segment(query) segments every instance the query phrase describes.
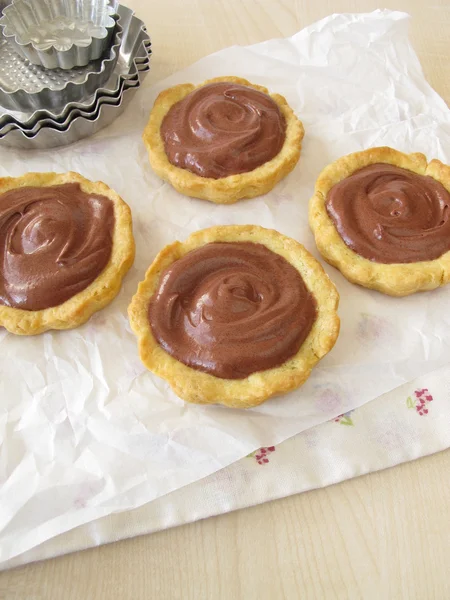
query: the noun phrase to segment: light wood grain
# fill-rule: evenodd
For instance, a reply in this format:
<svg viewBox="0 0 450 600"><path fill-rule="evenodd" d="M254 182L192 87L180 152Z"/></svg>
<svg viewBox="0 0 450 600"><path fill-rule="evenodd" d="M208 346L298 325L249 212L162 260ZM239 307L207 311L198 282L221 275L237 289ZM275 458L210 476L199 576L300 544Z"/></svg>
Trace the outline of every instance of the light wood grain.
<svg viewBox="0 0 450 600"><path fill-rule="evenodd" d="M138 15L148 23L155 52L152 75L155 81L167 76L206 55L231 45L245 45L276 37L286 37L319 19L333 13L346 12L367 12L381 7L407 12L411 15L410 36L421 61L425 75L436 91L450 104L450 3L446 0L437 0L429 3L422 0L385 0L381 3L377 0L227 0L190 0L188 5L182 0L128 0L127 5L135 9Z"/></svg>
<svg viewBox="0 0 450 600"><path fill-rule="evenodd" d="M0 598L11 600L151 599L214 600L342 599L387 600L447 600L450 596L450 584L448 580L449 556L450 450L427 458L325 488L154 534L116 543L13 570L0 574Z"/></svg>
<svg viewBox="0 0 450 600"><path fill-rule="evenodd" d="M152 599L223 600L242 598L246 600L302 599L446 600L450 598L450 476L450 451L333 486L155 534L114 544L5 572L0 574L0 600ZM154 54L151 77L156 81L210 53L232 44L249 44L273 37L288 36L316 20L334 12L360 12L379 8L378 0L179 0L128 0L128 4L145 20L152 35ZM431 6L420 0L383 0L383 7L408 11L412 16L411 37L430 84L450 103L450 5L447 0L434 0Z"/></svg>

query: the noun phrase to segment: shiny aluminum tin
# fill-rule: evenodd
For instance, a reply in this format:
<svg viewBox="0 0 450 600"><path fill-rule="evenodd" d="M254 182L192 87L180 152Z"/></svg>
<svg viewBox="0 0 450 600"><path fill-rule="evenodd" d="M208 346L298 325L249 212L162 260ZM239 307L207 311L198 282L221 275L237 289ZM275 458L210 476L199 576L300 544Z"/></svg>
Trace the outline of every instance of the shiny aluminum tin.
<svg viewBox="0 0 450 600"><path fill-rule="evenodd" d="M41 127L35 135L29 136L24 132L18 129L11 131L8 135L0 136L0 146L6 146L11 148L24 149L47 149L64 146L71 144L91 136L110 124L125 110L140 85L125 89L115 103L100 102L94 114L89 118L85 118L80 116L71 121L67 129L63 131L59 131L52 127ZM149 69L139 72L139 78L141 83Z"/></svg>
<svg viewBox="0 0 450 600"><path fill-rule="evenodd" d="M81 102L70 102L60 111L38 110L33 112L29 111L17 111L5 110L0 118L0 134L6 134L5 127L12 124L21 129L33 129L39 120L50 119L59 122L64 121L71 110L78 109L93 110L95 104L100 97L116 95L121 81L131 78L136 74L138 64L148 60L147 48L151 45L149 36L142 21L134 16L131 10L123 6L118 6L119 24L124 28L122 42L119 51L119 56L113 72L108 81L103 87L96 90L94 94L86 98Z"/></svg>
<svg viewBox="0 0 450 600"><path fill-rule="evenodd" d="M139 85L139 73L148 71L150 62L151 49L148 49L148 57L145 61L135 65L126 78L111 76L111 89L101 94L95 93L87 102L81 103L71 103L61 115L57 119L53 117L43 116L39 119L29 128L15 122L11 122L0 129L0 137L15 129L23 130L27 135L38 131L41 126L49 126L53 124L56 126L62 125L61 129L64 129L72 119L75 114L82 114L87 117L94 113L99 103L109 98L116 99L121 94L123 90Z"/></svg>
<svg viewBox="0 0 450 600"><path fill-rule="evenodd" d="M11 46L5 38L0 37L0 107L14 111L33 112L43 108L54 111L61 109L70 102L80 101L84 98L93 94L97 88L102 87L109 79L117 63L122 37L122 28L119 21L116 26L113 42L104 59L96 60L83 67L76 67L70 70L53 70L49 71L40 66L34 65L15 52Z"/></svg>
<svg viewBox="0 0 450 600"><path fill-rule="evenodd" d="M115 25L109 0L28 0L13 0L12 4L4 8L0 23L3 28L3 34L21 55L35 65L41 65L47 69L72 69L76 66L86 66L90 61L99 59L110 44Z"/></svg>
<svg viewBox="0 0 450 600"><path fill-rule="evenodd" d="M41 119L30 129L25 129L14 124L10 124L4 127L0 133L0 137L14 130L18 130L22 131L29 137L36 135L42 127L51 127L60 131L66 130L72 121L79 116L86 118L91 118L95 113L99 105L103 103L112 104L116 103L125 90L140 86L139 73L137 72L132 78L125 80L120 80L118 89L113 93L99 97L89 106L80 104L76 105L66 114L64 118L58 121L50 118ZM143 72L149 70L149 64L139 67L139 72Z"/></svg>
<svg viewBox="0 0 450 600"><path fill-rule="evenodd" d="M0 16L2 15L3 11L3 9L10 5L12 1L13 0L0 0Z"/></svg>
<svg viewBox="0 0 450 600"><path fill-rule="evenodd" d="M122 82L121 88L116 95L100 97L93 110L89 111L79 108L73 109L66 118L64 122L60 123L49 119L39 121L33 130L22 131L29 137L33 135L37 135L38 131L43 127L50 127L60 131L64 131L70 127L71 122L80 116L84 118L91 119L96 115L99 106L103 104L118 106L122 95L129 89L138 88L141 84L150 68L150 60L138 66L138 72L134 75L132 79L128 79Z"/></svg>
<svg viewBox="0 0 450 600"><path fill-rule="evenodd" d="M145 40L141 45L136 59L132 61L136 72L128 78L120 79L121 89L115 94L98 98L95 108L91 112L75 107L69 112L65 121L61 123L49 119L39 121L32 130L24 130L16 125L9 125L7 133L0 133L0 145L14 148L29 149L42 149L68 145L91 135L110 124L122 113L141 84L150 69L151 45L149 40Z"/></svg>
<svg viewBox="0 0 450 600"><path fill-rule="evenodd" d="M0 134L0 141L13 131L20 131L29 138L37 135L40 129L44 127L48 127L63 132L67 129L75 118L81 117L91 119L95 115L99 105L104 104L112 104L117 105L120 98L123 93L128 90L139 86L145 75L150 69L150 60L138 66L138 72L130 79L122 80L120 88L116 93L109 95L100 97L95 104L87 109L81 105L72 109L62 121L55 121L52 119L45 119L38 121L32 129L23 129L14 124L10 124L3 129Z"/></svg>
<svg viewBox="0 0 450 600"><path fill-rule="evenodd" d="M51 118L45 118L38 120L32 128L23 128L14 123L10 123L0 130L0 137L3 137L10 132L14 130L21 130L28 136L36 135L41 127L51 127L63 131L67 129L73 119L82 116L86 118L91 118L96 111L99 104L104 103L112 103L116 102L123 92L131 88L139 87L140 83L140 74L149 71L150 67L151 48L147 48L147 57L139 60L143 61L136 65L136 69L133 75L126 79L118 78L118 87L113 91L98 97L94 95L90 104L77 103L73 103L70 111L66 111L63 117L58 120Z"/></svg>

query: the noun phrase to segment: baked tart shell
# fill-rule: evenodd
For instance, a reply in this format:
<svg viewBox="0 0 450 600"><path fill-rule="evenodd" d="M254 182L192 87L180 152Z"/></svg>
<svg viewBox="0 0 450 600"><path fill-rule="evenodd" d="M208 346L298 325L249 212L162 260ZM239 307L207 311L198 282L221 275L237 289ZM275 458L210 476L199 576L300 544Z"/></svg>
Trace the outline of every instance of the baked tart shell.
<svg viewBox="0 0 450 600"><path fill-rule="evenodd" d="M301 121L297 118L284 97L278 94L270 94L266 87L253 84L242 78L230 76L210 79L197 86L189 83L174 86L160 93L155 102L147 125L143 134L143 139L148 151L150 163L156 174L169 183L179 192L185 195L206 200L220 204L232 204L241 199L251 198L268 193L279 181L292 171L299 159L304 131ZM285 119L286 125L286 136L281 150L273 159L250 171L217 179L202 177L187 170L173 165L168 159L160 132L164 118L171 108L195 89L210 83L227 82L247 86L270 96L278 106Z"/></svg>
<svg viewBox="0 0 450 600"><path fill-rule="evenodd" d="M100 310L112 301L119 291L124 276L133 263L135 251L130 208L120 197L104 183L91 181L74 172L60 174L50 172L46 173L28 173L23 176L15 178L9 177L0 179L0 194L24 186L41 187L55 186L70 183L78 183L83 192L102 195L110 199L113 203L115 223L114 227L111 254L108 264L96 279L82 291L76 294L60 305L35 311L0 305L0 325L12 333L20 335L36 335L51 329L72 329L87 321L92 314Z"/></svg>
<svg viewBox="0 0 450 600"><path fill-rule="evenodd" d="M450 250L434 260L406 263L393 263L389 264L374 262L359 255L346 245L336 228L326 209L327 196L333 186L362 168L378 163L384 163L402 168L421 175L429 176L442 184L446 190L450 192L450 167L435 159L428 163L426 157L421 153L405 154L389 147L378 147L350 154L333 162L323 170L316 181L314 194L309 203L309 223L313 233L318 250L327 262L338 269L351 282L393 296L401 297L421 291L431 290L450 282Z"/></svg>
<svg viewBox="0 0 450 600"><path fill-rule="evenodd" d="M128 310L131 326L138 339L139 352L142 362L150 371L168 381L174 392L185 401L201 404L219 403L234 408L249 408L260 404L272 396L290 391L302 385L308 378L314 365L332 349L338 336L340 323L337 311L339 297L336 289L321 266L301 244L275 231L256 226L219 226L195 232L184 242L177 241L163 248L152 263L132 300ZM153 335L148 316L149 303L159 286L161 274L173 263L191 251L211 242L252 242L262 244L271 251L280 255L298 270L306 286L313 295L317 305L317 316L309 334L296 354L279 367L253 373L244 379L223 379L187 366L166 352L158 343Z"/></svg>

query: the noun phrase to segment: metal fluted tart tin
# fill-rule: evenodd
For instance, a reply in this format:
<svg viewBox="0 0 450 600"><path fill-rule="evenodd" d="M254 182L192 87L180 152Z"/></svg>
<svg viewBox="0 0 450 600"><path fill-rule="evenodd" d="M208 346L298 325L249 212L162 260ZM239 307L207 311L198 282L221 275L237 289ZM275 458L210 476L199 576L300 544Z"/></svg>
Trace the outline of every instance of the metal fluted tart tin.
<svg viewBox="0 0 450 600"><path fill-rule="evenodd" d="M58 123L64 123L74 110L81 110L88 114L92 113L95 109L100 98L117 97L123 86L123 82L130 82L130 87L133 87L135 81L138 81L137 72L150 61L147 57L144 64L133 64L126 76L118 76L113 73L107 83L105 87L98 90L91 96L82 102L71 102L64 107L64 110L57 114L52 114L47 111L37 111L34 115L38 117L27 122L23 123L12 118L7 124L0 128L0 135L4 135L9 131L16 128L28 132L35 130L41 124L48 121ZM144 48L139 52L147 52Z"/></svg>
<svg viewBox="0 0 450 600"><path fill-rule="evenodd" d="M14 120L8 123L0 132L0 145L17 148L32 149L49 148L67 145L91 135L108 125L119 116L129 102L148 71L151 52L151 43L143 22L135 17L129 8L118 6L119 21L124 30L117 64L107 86L97 92L93 101L78 103L70 103L61 114L56 116L46 111L35 111L32 116L37 118L29 129L23 128L23 124L15 120L17 114L8 116Z"/></svg>
<svg viewBox="0 0 450 600"><path fill-rule="evenodd" d="M129 78L120 80L122 88L114 95L100 97L93 112L87 113L79 109L73 109L67 118L67 122L62 125L51 120L41 121L36 124L36 128L32 131L25 131L15 126L5 135L0 134L0 145L13 148L26 149L45 149L67 145L88 137L110 124L123 112L144 79L150 68L150 62L151 50L150 45L143 42L140 51L141 55L136 66L136 73ZM147 55L145 59L142 55L143 53Z"/></svg>
<svg viewBox="0 0 450 600"><path fill-rule="evenodd" d="M3 11L3 9L10 5L12 1L13 0L0 0L0 16L2 15Z"/></svg>
<svg viewBox="0 0 450 600"><path fill-rule="evenodd" d="M117 22L112 46L108 50L105 58L94 61L83 67L76 67L70 70L47 70L43 67L34 65L13 50L11 46L4 37L0 39L0 106L8 110L33 112L42 108L54 110L60 110L70 102L78 101L94 93L96 89L103 86L108 80L117 62L122 38L122 26Z"/></svg>
<svg viewBox="0 0 450 600"><path fill-rule="evenodd" d="M56 0L13 0L12 4L4 9L0 24L3 28L4 35L22 56L34 64L50 69L60 68L67 69L87 65L90 61L99 59L110 43L115 24L112 14L114 10L108 0L88 0L78 1Z"/></svg>
<svg viewBox="0 0 450 600"><path fill-rule="evenodd" d="M42 127L51 127L60 131L66 130L70 124L72 120L80 116L87 118L91 118L95 113L99 105L103 103L107 103L112 104L118 100L125 90L140 86L138 72L131 78L126 80L120 80L118 89L112 93L96 99L90 106L86 107L82 105L71 109L62 120L56 120L49 118L40 120L30 129L21 128L14 124L7 125L0 133L0 138L15 130L21 131L28 137L34 137Z"/></svg>
<svg viewBox="0 0 450 600"><path fill-rule="evenodd" d="M139 79L137 73L133 78L126 81L127 85L125 88L125 81L121 81L118 89L114 92L96 99L89 107L83 108L74 108L68 112L64 118L60 120L56 120L49 118L38 120L32 128L28 129L19 127L15 124L7 124L0 132L0 140L13 131L21 131L28 137L32 137L36 135L42 127L51 127L59 131L63 131L67 129L73 119L79 116L86 118L90 118L96 111L100 103L114 103L122 94L125 89L132 88L139 85Z"/></svg>
<svg viewBox="0 0 450 600"><path fill-rule="evenodd" d="M140 85L124 90L115 104L108 104L101 101L95 113L89 118L77 117L70 123L67 129L63 131L59 131L51 127L42 127L35 136L29 137L22 131L18 129L13 130L7 136L0 136L0 144L8 147L20 149L47 149L69 145L87 137L91 136L110 124L123 112ZM148 68L144 71L139 73L141 83L149 69Z"/></svg>
<svg viewBox="0 0 450 600"><path fill-rule="evenodd" d="M119 55L112 74L104 86L97 89L93 95L86 94L85 99L80 102L68 102L61 111L44 110L30 111L17 111L5 110L0 118L0 134L5 134L4 127L11 124L24 129L33 129L37 122L44 119L52 119L59 122L63 121L72 109L92 107L96 100L104 95L115 94L120 84L119 78L125 80L134 76L137 69L137 63L147 60L147 48L150 44L150 39L143 22L134 16L132 11L126 7L118 6L119 23L123 28L122 43L119 49Z"/></svg>
<svg viewBox="0 0 450 600"><path fill-rule="evenodd" d="M117 88L110 92L99 97L95 94L92 99L92 103L88 104L74 103L71 107L70 111L65 112L63 118L56 120L52 118L39 119L31 129L20 127L14 123L10 123L0 130L0 139L5 137L9 133L14 130L22 131L27 137L31 137L37 134L42 127L51 127L58 130L63 131L70 125L71 121L80 116L87 118L91 118L101 103L114 103L125 90L140 86L140 73L146 73L150 68L150 63L151 49L143 47L146 54L145 58L136 58L135 63L135 67L133 74L126 78L117 78Z"/></svg>

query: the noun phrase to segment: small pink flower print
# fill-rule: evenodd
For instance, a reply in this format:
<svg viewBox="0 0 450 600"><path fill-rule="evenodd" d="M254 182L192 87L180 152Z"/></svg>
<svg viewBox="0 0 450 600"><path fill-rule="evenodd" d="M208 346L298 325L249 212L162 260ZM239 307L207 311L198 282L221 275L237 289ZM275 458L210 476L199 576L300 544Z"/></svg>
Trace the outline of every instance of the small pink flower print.
<svg viewBox="0 0 450 600"><path fill-rule="evenodd" d="M361 313L361 319L358 324L356 333L360 343L366 345L385 337L389 333L391 326L387 320L381 317L367 313Z"/></svg>
<svg viewBox="0 0 450 600"><path fill-rule="evenodd" d="M429 402L434 401L432 396L427 388L422 388L424 389L419 389L414 392L414 397L409 396L407 399L407 407L411 409L415 409L417 413L421 416L427 415L429 411L427 407Z"/></svg>
<svg viewBox="0 0 450 600"><path fill-rule="evenodd" d="M84 483L79 486L79 490L77 495L74 501L74 506L77 508L83 508L87 506L89 502L99 491L99 486L98 482L96 483Z"/></svg>
<svg viewBox="0 0 450 600"><path fill-rule="evenodd" d="M351 410L338 416L334 419L334 421L341 424L342 425L350 426L354 426L353 420L350 416L353 411Z"/></svg>
<svg viewBox="0 0 450 600"><path fill-rule="evenodd" d="M247 456L251 457L255 457L257 463L261 465L269 463L269 459L268 457L271 453L275 451L275 446L270 446L272 447L263 447Z"/></svg>
<svg viewBox="0 0 450 600"><path fill-rule="evenodd" d="M334 412L337 408L338 410L341 403L341 397L339 393L335 390L330 388L326 388L321 391L317 398L316 402L318 407L325 412L332 411Z"/></svg>
<svg viewBox="0 0 450 600"><path fill-rule="evenodd" d="M316 431L316 428L312 428L304 431L300 434L302 437L304 442L308 448L316 448L319 442L319 437Z"/></svg>
<svg viewBox="0 0 450 600"><path fill-rule="evenodd" d="M394 412L386 408L381 412L379 420L370 424L370 431L369 436L374 442L387 450L399 450L417 443L420 438L417 427Z"/></svg>

